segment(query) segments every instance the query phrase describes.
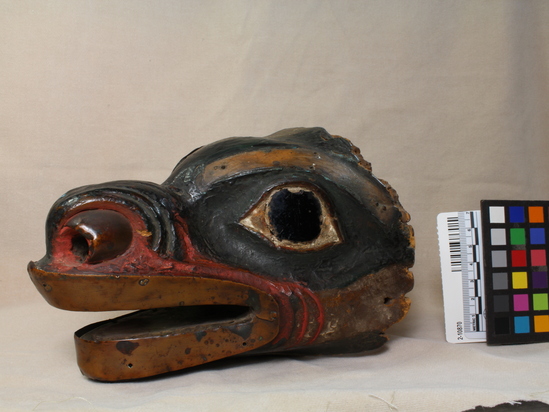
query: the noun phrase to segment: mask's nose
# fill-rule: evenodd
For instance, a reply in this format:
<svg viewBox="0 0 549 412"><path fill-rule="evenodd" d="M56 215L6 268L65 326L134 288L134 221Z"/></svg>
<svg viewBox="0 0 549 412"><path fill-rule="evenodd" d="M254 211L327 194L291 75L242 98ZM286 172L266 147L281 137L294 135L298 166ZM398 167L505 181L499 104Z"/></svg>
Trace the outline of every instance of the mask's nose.
<svg viewBox="0 0 549 412"><path fill-rule="evenodd" d="M83 262L92 264L97 263L117 257L124 253L129 247L131 243L133 235L132 227L127 218L120 213L110 210L88 210L76 214L64 225L68 228L65 235L71 237L71 251L77 258Z"/></svg>
<svg viewBox="0 0 549 412"><path fill-rule="evenodd" d="M159 257L181 261L186 257L186 245L182 241L186 235L184 212L184 206L178 198L161 186L153 183L137 181L117 181L96 185L86 186L74 189L59 198L52 207L46 221L46 256L41 260L42 264L58 264L62 266L75 267L85 264L97 264L115 259L121 258L134 250L135 254L151 252Z"/></svg>

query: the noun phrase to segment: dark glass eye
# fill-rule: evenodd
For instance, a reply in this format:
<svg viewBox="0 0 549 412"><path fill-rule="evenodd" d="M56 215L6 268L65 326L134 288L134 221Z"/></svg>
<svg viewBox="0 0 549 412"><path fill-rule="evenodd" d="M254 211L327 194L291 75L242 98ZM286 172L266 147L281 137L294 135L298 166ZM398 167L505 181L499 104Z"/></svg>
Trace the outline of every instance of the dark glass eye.
<svg viewBox="0 0 549 412"><path fill-rule="evenodd" d="M277 247L299 251L319 250L328 246L334 245L343 242L335 219L332 214L330 206L318 188L304 184L289 184L277 187L266 193L242 218L239 223L250 231L265 238Z"/></svg>
<svg viewBox="0 0 549 412"><path fill-rule="evenodd" d="M321 231L321 216L322 212L320 202L312 192L308 191L291 192L287 189L282 189L273 195L270 202L269 215L269 220L274 230L275 236L280 240L288 240L294 242L306 242L311 241L317 238Z"/></svg>

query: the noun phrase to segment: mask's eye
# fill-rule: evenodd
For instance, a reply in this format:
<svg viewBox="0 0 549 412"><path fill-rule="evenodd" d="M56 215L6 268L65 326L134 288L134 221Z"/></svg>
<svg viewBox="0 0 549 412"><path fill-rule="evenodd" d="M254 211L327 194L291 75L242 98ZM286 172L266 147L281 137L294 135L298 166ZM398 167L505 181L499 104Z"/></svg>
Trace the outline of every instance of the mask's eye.
<svg viewBox="0 0 549 412"><path fill-rule="evenodd" d="M337 244L342 242L341 236L338 229L336 220L331 215L329 205L317 188L303 184L289 184L273 188L263 196L261 200L250 209L243 217L240 222L245 228L264 237L276 246L282 248L301 251L318 250L331 245Z"/></svg>

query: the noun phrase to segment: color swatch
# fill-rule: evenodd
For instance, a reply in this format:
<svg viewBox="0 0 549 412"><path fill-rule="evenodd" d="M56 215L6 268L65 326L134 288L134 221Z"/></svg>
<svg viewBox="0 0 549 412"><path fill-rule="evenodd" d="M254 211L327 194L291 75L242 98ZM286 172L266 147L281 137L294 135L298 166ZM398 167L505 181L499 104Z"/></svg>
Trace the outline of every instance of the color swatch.
<svg viewBox="0 0 549 412"><path fill-rule="evenodd" d="M549 245L549 201L505 201L483 200L481 204L482 231L485 235L483 239L486 317L487 331L487 344L510 344L549 341L549 284L547 260Z"/></svg>

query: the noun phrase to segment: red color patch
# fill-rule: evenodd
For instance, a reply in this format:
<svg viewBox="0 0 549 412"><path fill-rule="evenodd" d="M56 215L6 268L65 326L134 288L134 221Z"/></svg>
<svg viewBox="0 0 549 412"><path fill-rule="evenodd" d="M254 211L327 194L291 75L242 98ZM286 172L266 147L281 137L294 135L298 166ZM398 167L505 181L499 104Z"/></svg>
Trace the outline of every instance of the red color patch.
<svg viewBox="0 0 549 412"><path fill-rule="evenodd" d="M511 258L512 266L515 267L523 267L527 266L527 255L525 250L512 250L511 253Z"/></svg>

